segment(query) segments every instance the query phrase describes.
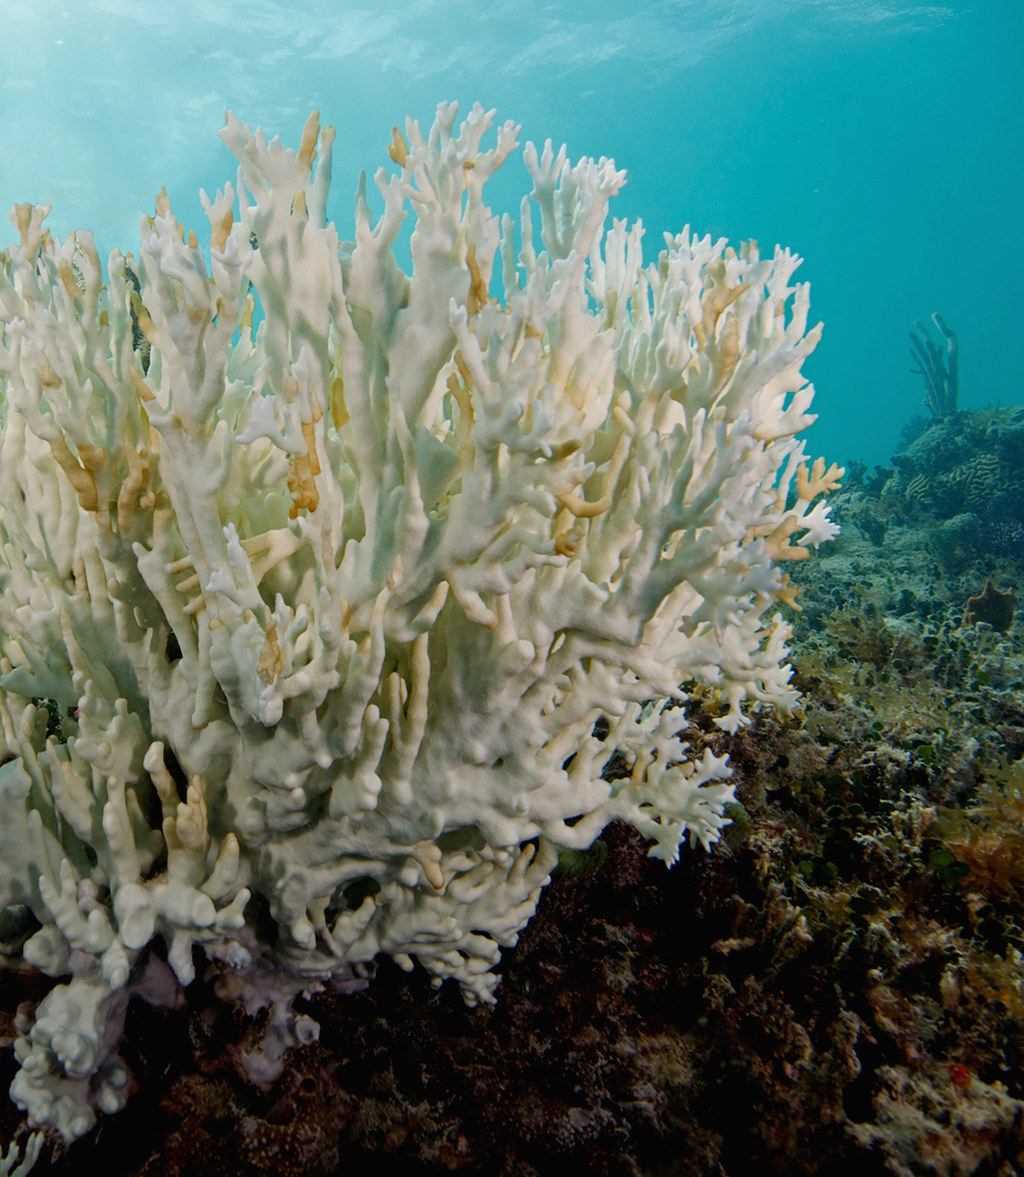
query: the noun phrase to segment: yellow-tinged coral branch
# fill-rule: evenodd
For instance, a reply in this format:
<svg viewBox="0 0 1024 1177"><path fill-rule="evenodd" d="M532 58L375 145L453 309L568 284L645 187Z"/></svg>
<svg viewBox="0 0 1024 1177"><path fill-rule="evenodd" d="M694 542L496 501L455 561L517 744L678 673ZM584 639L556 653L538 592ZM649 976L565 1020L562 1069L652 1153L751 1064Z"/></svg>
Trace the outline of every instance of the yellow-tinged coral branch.
<svg viewBox="0 0 1024 1177"><path fill-rule="evenodd" d="M827 494L838 488L845 473L845 468L840 467L834 462L825 470L825 457L817 457L809 476L806 463L802 463L797 470L797 487L799 498L809 502L819 494Z"/></svg>
<svg viewBox="0 0 1024 1177"><path fill-rule="evenodd" d="M612 502L610 495L606 495L593 502L588 502L572 491L555 494L555 498L560 502L574 515L579 518L593 518L602 514L611 508Z"/></svg>
<svg viewBox="0 0 1024 1177"><path fill-rule="evenodd" d="M399 166L404 168L408 158L408 145L404 137L397 126L392 126L392 140L388 148L388 154L391 160Z"/></svg>
<svg viewBox="0 0 1024 1177"><path fill-rule="evenodd" d="M299 162L306 168L311 168L317 154L316 147L320 134L319 110L313 110L303 128L298 155Z"/></svg>

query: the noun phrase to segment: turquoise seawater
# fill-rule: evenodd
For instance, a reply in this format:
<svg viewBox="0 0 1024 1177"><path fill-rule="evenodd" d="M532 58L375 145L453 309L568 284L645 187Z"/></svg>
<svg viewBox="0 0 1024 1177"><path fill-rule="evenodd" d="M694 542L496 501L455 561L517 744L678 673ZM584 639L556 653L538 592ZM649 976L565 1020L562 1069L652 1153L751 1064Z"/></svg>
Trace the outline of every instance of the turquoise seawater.
<svg viewBox="0 0 1024 1177"><path fill-rule="evenodd" d="M899 446L901 426L922 410L923 384L910 370L908 331L937 310L960 336L960 407L1024 401L1020 369L1019 237L1024 209L1024 4L1014 0L948 5L892 0L657 0L650 3L429 0L372 4L279 0L0 0L0 204L50 202L53 232L91 227L102 250L138 248L138 219L164 184L180 218L200 223L199 187L212 191L234 177L233 161L216 136L227 108L294 146L310 109L338 127L331 212L343 238L349 236L358 173L385 164L391 126L410 115L428 125L438 101L480 102L522 125L521 139L567 144L571 157L610 155L630 178L612 209L617 216L644 220L648 256L656 254L663 233L689 225L698 232L788 246L806 259L799 276L812 283L812 313L826 323L824 339L804 369L818 389L810 449L832 459L884 463ZM492 207L515 214L529 181L518 159L491 186ZM15 236L5 221L0 246Z"/></svg>

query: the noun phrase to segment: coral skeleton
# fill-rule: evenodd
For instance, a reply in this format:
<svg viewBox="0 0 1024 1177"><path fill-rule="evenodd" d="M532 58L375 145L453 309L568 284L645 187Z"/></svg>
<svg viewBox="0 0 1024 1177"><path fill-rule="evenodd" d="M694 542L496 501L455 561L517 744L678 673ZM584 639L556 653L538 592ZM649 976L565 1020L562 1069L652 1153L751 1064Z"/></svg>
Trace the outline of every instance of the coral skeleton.
<svg viewBox="0 0 1024 1177"><path fill-rule="evenodd" d="M774 608L795 596L780 568L836 534L823 499L843 471L803 459L812 389L799 370L819 338L793 253L679 233L644 265L641 226L605 220L625 177L613 164L525 146L533 188L515 223L484 204L484 185L517 146L518 129L477 107L458 125L455 105L442 105L427 136L413 120L392 136L392 170L376 174L376 216L364 176L357 196L354 241L342 243L325 214L334 131L311 115L296 152L229 117L220 136L239 161L237 182L203 200L209 247L176 218L162 192L135 256L114 251L104 264L88 231L57 241L43 225L50 206L16 206L17 243L0 254L0 893L4 965L41 970L56 982L36 1008L19 1014L13 1098L34 1123L77 1138L126 1101L130 1079L117 1051L129 998L173 1005L200 968L218 977L223 995L275 1010L254 1079L272 1079L287 1045L316 1036L316 1023L288 1011L292 997L327 983L363 984L378 953L459 985L467 1002L493 1001L500 954L527 924L560 853L588 847L611 819L632 823L670 865L682 842L716 842L733 792L726 758L687 749L685 705L694 684L715 691L726 732L745 722L744 706L793 706L785 620Z"/></svg>

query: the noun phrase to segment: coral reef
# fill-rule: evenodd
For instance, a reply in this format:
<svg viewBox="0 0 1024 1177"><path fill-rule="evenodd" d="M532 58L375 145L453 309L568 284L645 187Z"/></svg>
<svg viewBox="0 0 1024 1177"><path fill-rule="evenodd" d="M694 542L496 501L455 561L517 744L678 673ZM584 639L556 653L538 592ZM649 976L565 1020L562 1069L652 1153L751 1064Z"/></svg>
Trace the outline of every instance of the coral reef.
<svg viewBox="0 0 1024 1177"><path fill-rule="evenodd" d="M974 551L986 550L1012 552L1024 536L1024 407L1013 406L960 412L926 425L893 459L891 468L875 471L883 484L878 494L884 508L874 513L906 518L962 537Z"/></svg>
<svg viewBox="0 0 1024 1177"><path fill-rule="evenodd" d="M705 863L687 855L666 878L636 832L619 822L605 830L602 854L557 871L533 921L505 959L495 1004L466 1009L453 985L434 990L424 969L406 974L385 962L372 985L353 995L325 989L301 1004L322 1025L319 1040L291 1050L287 1069L269 1089L253 1084L243 1060L267 1025L217 1001L212 985L197 981L180 1011L133 1005L126 1035L127 1057L141 1084L132 1115L111 1120L98 1139L66 1146L48 1170L59 1177L79 1171L84 1153L113 1177L182 1177L191 1173L332 1174L384 1165L392 1173L482 1172L543 1177L576 1163L597 1174L743 1175L755 1166L776 1173L862 1175L985 1172L1024 1162L1024 1041L1020 1028L1024 967L1016 942L1024 933L1001 874L956 870L975 827L992 839L1020 831L1011 808L1021 773L978 758L967 737L927 754L913 731L878 725L868 689L842 702L804 682L806 714L783 722L764 715L731 737L701 705L691 709L697 743L730 750L737 778L736 818ZM935 804L958 790L979 791L963 808Z"/></svg>
<svg viewBox="0 0 1024 1177"><path fill-rule="evenodd" d="M836 495L837 512L847 520L869 504L888 525L881 550L851 521L841 538L793 572L803 611L792 616L800 706L788 719L762 713L732 734L713 722L728 706L706 688L687 706L693 750L730 755L737 795L721 838L706 861L686 854L666 876L636 831L616 821L589 855L564 856L518 944L504 953L495 1004L466 1009L452 983L435 990L422 967L408 974L383 960L373 984L353 994L326 988L298 1005L321 1026L319 1039L290 1050L285 1071L270 1086L253 1083L246 1060L269 1029L266 1016L219 1002L214 978L196 980L177 1011L132 1002L122 1051L139 1084L130 1115L110 1119L96 1138L56 1147L47 1172L63 1177L96 1163L112 1177L181 1177L190 1173L336 1174L382 1167L397 1174L472 1172L547 1177L575 1163L597 1174L651 1177L742 1177L751 1171L846 1177L1015 1172L1024 1166L1024 940L1021 831L1024 820L1024 626L1017 615L1007 633L962 624L967 586L995 571L991 555L977 555L954 577L944 572L920 528L855 486ZM1017 582L1024 569L1000 556L998 576Z"/></svg>
<svg viewBox="0 0 1024 1177"><path fill-rule="evenodd" d="M466 1007L456 978L437 986L428 960L379 958L372 983L338 974L294 1002L287 1025L256 1000L222 1001L233 976L229 961L213 959L173 1001L129 1001L120 1053L134 1093L128 1114L104 1119L94 1135L69 1143L51 1129L35 1172L67 1177L96 1166L110 1177L337 1174L383 1169L401 1175L459 1172L548 1177L573 1165L602 1177L743 1177L751 1171L827 1177L1010 1175L1024 1170L1024 621L1013 611L1003 628L966 610L982 584L1023 584L1024 408L951 413L931 422L882 470L855 470L831 501L844 533L812 559L795 562L776 595L791 627L798 704L787 714L764 709L733 729L729 691L694 678L671 715L684 728L690 760L729 758L733 799L723 804L720 835L707 856L683 855L667 873L636 826L615 819L589 848L563 847L531 921L494 964L494 1001ZM53 981L23 966L0 971L3 1082L14 1077L20 1005L41 1003ZM0 1138L38 1151L15 1106L0 1109ZM610 753L603 771L611 788L626 787L635 767L628 747ZM69 716L41 698L31 721L58 743ZM28 930L10 910L0 926L2 949L15 955ZM363 879L349 893L356 910L374 887ZM591 736L607 746L613 724L599 720Z"/></svg>
<svg viewBox="0 0 1024 1177"><path fill-rule="evenodd" d="M87 231L58 242L44 228L48 205L14 209L20 242L0 255L0 899L11 920L1 964L39 969L56 983L15 1018L13 1098L34 1123L75 1139L127 1103L135 1081L118 1048L131 1001L173 1007L201 972L266 1026L241 1059L254 1083L273 1085L288 1047L315 1041L319 1023L292 1003L324 983L358 989L380 956L457 983L467 1003L494 1001L499 958L528 924L560 853L585 850L612 819L629 822L670 865L682 844L717 842L734 792L725 755L680 740L693 693L709 691L720 731L738 731L752 707L792 708L782 561L799 562L836 533L824 501L843 471L803 456L813 390L799 373L820 332L808 326L808 287L791 281L800 259L681 232L645 265L639 226L604 222L624 177L612 164L525 147L533 188L516 225L483 203L486 182L516 147L517 128L506 122L486 146L493 113L442 105L428 133L409 120L375 181L384 210L375 220L361 188L353 242L341 243L324 214L334 131L311 116L296 152L229 117L221 137L238 159L240 181L207 198L208 252L160 196L136 257L115 251L104 265ZM416 214L406 275L393 248L408 210Z"/></svg>

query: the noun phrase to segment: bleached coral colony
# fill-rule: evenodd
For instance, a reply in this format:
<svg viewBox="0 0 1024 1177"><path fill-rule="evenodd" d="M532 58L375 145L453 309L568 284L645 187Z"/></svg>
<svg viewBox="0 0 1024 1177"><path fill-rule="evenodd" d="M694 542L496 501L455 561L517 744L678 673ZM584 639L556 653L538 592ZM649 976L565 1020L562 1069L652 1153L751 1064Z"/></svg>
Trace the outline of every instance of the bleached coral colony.
<svg viewBox="0 0 1024 1177"><path fill-rule="evenodd" d="M691 758L679 740L687 682L715 686L725 730L742 723L744 702L791 705L785 623L769 610L794 592L778 568L835 534L822 498L842 472L802 461L811 392L799 369L818 339L793 254L679 234L645 267L639 226L605 225L608 202L625 180L612 163L524 149L534 188L515 225L484 205L484 185L518 144L510 122L484 147L494 114L442 105L427 138L411 120L375 180L384 211L375 218L360 186L353 243L341 243L325 214L334 131L311 116L296 153L229 116L221 137L239 160L238 182L202 202L210 227L208 250L159 197L155 217L143 219L140 253L101 260L87 231L57 241L43 227L48 206L14 208L20 242L0 254L0 884L5 964L40 969L56 982L32 1016L19 1015L13 1098L36 1122L75 1138L124 1102L128 1078L116 1052L128 996L170 1001L203 959L248 1004L274 999L278 1044L251 1067L268 1075L285 1043L316 1028L286 1011L289 997L326 979L352 977L380 952L458 983L468 1001L492 1000L498 956L528 922L560 851L587 846L612 817L632 822L670 864L684 835L707 846L717 838L732 791L724 757ZM407 209L416 216L405 269L395 257ZM613 752L626 775L604 779Z"/></svg>

